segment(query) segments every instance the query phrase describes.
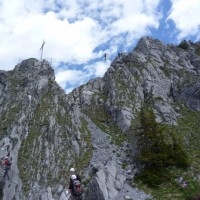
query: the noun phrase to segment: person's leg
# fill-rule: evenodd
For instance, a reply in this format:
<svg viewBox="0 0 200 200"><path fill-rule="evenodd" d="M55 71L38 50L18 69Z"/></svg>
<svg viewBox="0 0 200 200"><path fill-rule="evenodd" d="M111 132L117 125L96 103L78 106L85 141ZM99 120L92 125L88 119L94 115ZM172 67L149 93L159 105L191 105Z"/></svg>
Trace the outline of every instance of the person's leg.
<svg viewBox="0 0 200 200"><path fill-rule="evenodd" d="M8 168L7 175L8 181L9 179L9 172L10 170Z"/></svg>
<svg viewBox="0 0 200 200"><path fill-rule="evenodd" d="M8 176L9 168L5 168L4 177L4 179L7 177L9 181L9 174Z"/></svg>
<svg viewBox="0 0 200 200"><path fill-rule="evenodd" d="M80 200L83 199L79 197L81 196L75 196L71 195L70 200Z"/></svg>
<svg viewBox="0 0 200 200"><path fill-rule="evenodd" d="M8 169L5 168L4 171L4 180L8 174Z"/></svg>
<svg viewBox="0 0 200 200"><path fill-rule="evenodd" d="M79 196L78 200L82 200L82 196L83 195Z"/></svg>
<svg viewBox="0 0 200 200"><path fill-rule="evenodd" d="M82 196L73 196L73 200L82 200Z"/></svg>
<svg viewBox="0 0 200 200"><path fill-rule="evenodd" d="M74 196L71 194L70 199L71 200L75 200Z"/></svg>

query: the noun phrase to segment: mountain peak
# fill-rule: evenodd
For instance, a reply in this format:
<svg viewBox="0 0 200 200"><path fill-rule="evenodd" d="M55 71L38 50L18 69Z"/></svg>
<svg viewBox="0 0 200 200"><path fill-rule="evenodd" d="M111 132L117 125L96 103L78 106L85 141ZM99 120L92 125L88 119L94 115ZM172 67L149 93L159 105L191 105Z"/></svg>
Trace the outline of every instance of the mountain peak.
<svg viewBox="0 0 200 200"><path fill-rule="evenodd" d="M54 71L49 62L45 60L41 61L35 58L30 58L28 59L22 61L22 62L15 66L14 71L20 75L22 77L31 77L29 76L35 77L39 75L40 76L45 77L52 80L55 80L55 76Z"/></svg>
<svg viewBox="0 0 200 200"><path fill-rule="evenodd" d="M135 49L135 50L143 52L143 54L148 55L150 50L150 49L154 48L152 49L158 49L162 48L160 49L166 48L166 45L159 40L157 39L152 38L148 36L144 37L142 37L139 41Z"/></svg>
<svg viewBox="0 0 200 200"><path fill-rule="evenodd" d="M65 199L65 186L69 176L69 168L74 167L83 178L87 192L84 199L91 200L95 199L108 200L116 199L121 200L128 194L134 199L144 200L150 196L128 185L141 168L133 158L140 150L140 145L135 138L138 133L133 125L138 125L138 113L144 103L148 103L155 113L157 122L165 123L164 127L170 127L170 131L180 129L177 133L177 138L182 137L186 143L187 148L191 148L190 155L194 154L195 162L199 165L200 161L196 161L199 152L195 153L199 146L199 142L200 80L200 43L182 42L178 46L164 44L159 40L148 37L142 37L134 51L129 53L123 53L114 60L103 78L96 78L74 90L67 96L54 80L55 78L54 71L47 61L40 61L34 58L27 59L16 65L15 69L8 72L0 71L0 145L2 149L1 156L12 156L12 175L3 188L3 199L25 199L29 200L36 199ZM189 170L196 168L193 164L190 169L184 172L190 177L193 172ZM191 186L196 179L194 175L191 179ZM180 124L180 116L185 117ZM167 137L168 142L173 141ZM176 191L181 191L179 186ZM185 111L189 114L184 115ZM171 180L175 180L174 176Z"/></svg>

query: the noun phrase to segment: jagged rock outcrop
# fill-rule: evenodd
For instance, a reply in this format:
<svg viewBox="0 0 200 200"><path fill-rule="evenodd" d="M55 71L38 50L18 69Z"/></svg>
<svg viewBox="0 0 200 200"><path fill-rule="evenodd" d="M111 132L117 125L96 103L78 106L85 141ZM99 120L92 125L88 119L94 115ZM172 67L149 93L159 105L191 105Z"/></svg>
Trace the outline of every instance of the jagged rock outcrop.
<svg viewBox="0 0 200 200"><path fill-rule="evenodd" d="M117 145L112 144L110 136L104 132L101 131L88 117L84 115L84 117L88 123L88 128L90 129L94 151L93 156L85 172L85 176L87 177L89 176L94 178L89 182L87 192L84 199L94 200L92 199L103 200L123 200L126 196L130 195L134 199L139 199L141 200L149 198L150 196L141 191L138 190L127 185L126 180L133 178L134 171L136 170L130 158L127 157L125 153L125 148L121 147L120 149ZM123 168L123 164L126 161L131 163L127 169Z"/></svg>
<svg viewBox="0 0 200 200"><path fill-rule="evenodd" d="M176 123L177 118L177 114L173 107L176 100L178 101L183 100L189 108L196 110L199 110L199 101L198 97L199 91L199 73L200 43L187 42L187 48L180 45L178 46L164 44L160 41L147 37L143 37L138 43L135 49L131 52L127 54L123 54L115 59L102 79L99 78L89 82L84 86L82 88L76 89L69 95L76 96L76 101L79 102L82 107L89 105L95 104L96 106L101 105L106 109L112 119L122 130L126 131L130 125L131 121L134 117L136 112L140 106L140 102L144 99L145 93L150 93L151 91L154 99L155 107L159 120L167 122L171 124Z"/></svg>
<svg viewBox="0 0 200 200"><path fill-rule="evenodd" d="M63 199L65 195L64 191L68 178L68 170L72 165L79 170L85 183L85 191L84 198L88 200L105 200L146 199L150 196L139 190L130 186L137 169L132 157L135 150L125 138L125 134L129 128L139 109L142 101L147 100L153 101L158 120L170 124L176 124L179 114L179 107L183 105L196 111L200 111L200 101L199 97L200 91L199 82L200 64L200 43L185 42L177 46L164 44L160 41L145 36L131 53L121 55L115 58L104 77L91 80L86 84L73 90L70 94L66 95L56 82L53 68L45 61L41 62L33 58L26 60L19 64L11 71L0 71L0 137L1 157L9 154L12 159L11 179L5 183L2 199L31 200L45 199L52 200Z"/></svg>
<svg viewBox="0 0 200 200"><path fill-rule="evenodd" d="M75 96L75 102L80 105L83 111L91 117L94 121L98 120L106 124L116 124L121 130L126 131L129 129L131 122L135 117L137 112L141 105L141 103L145 98L153 100L155 110L157 114L157 120L169 124L176 124L179 113L179 106L185 105L189 108L194 110L199 111L199 73L200 43L185 42L187 47L181 45L177 46L163 44L161 41L146 37L140 40L134 51L127 54L123 54L115 59L102 79L98 78L90 81L82 87L74 90L68 97L70 99ZM98 172L89 186L88 199L111 199L114 197L109 197L108 190L109 184L103 176L108 173L105 169ZM119 192L119 197L122 193L121 199L125 198L123 192ZM135 146L132 153L137 152L137 146ZM99 188L98 193L92 188ZM105 112L99 112L100 107ZM102 117L94 117L98 115L99 113ZM128 166L131 166L131 162L128 162ZM111 137L117 137L117 134ZM137 198L142 200L142 197ZM113 187L115 188L113 180Z"/></svg>
<svg viewBox="0 0 200 200"><path fill-rule="evenodd" d="M2 199L58 199L68 178L67 171L71 165L74 165L78 157L83 156L88 143L83 138L84 132L77 141L77 135L81 126L79 115L79 111L74 106L73 110L66 100L66 95L63 90L59 87L55 81L55 76L52 67L46 62L41 62L35 59L28 59L17 65L13 71L1 72L0 91L1 95L0 102L1 100L0 115L1 119L0 134L1 139L0 144L1 148L4 149L4 156L9 154L12 159L11 179L7 181L3 191L4 195Z"/></svg>

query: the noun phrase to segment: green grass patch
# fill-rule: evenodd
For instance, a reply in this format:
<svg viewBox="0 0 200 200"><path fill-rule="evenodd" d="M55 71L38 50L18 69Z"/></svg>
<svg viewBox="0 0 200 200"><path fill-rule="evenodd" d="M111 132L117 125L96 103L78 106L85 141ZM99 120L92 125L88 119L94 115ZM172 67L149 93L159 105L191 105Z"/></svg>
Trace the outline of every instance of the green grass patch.
<svg viewBox="0 0 200 200"><path fill-rule="evenodd" d="M189 45L187 41L185 40L184 40L177 46L180 48L184 50L187 50L189 47Z"/></svg>
<svg viewBox="0 0 200 200"><path fill-rule="evenodd" d="M90 106L93 108L82 111L84 112L92 119L93 123L94 123L103 131L111 136L112 143L117 144L115 145L121 146L124 141L127 141L127 136L126 134L122 132L122 130L117 127L111 120L111 118L108 113L103 106L97 106L99 107L94 106Z"/></svg>
<svg viewBox="0 0 200 200"><path fill-rule="evenodd" d="M81 126L80 130L81 134L81 138L83 139L86 144L86 147L82 147L80 142L79 146L81 147L80 152L81 153L79 157L79 158L76 159L75 164L76 169L81 173L83 173L85 168L87 167L92 157L93 151L92 146L91 135L90 131L87 126L89 126L88 125L87 121L82 118L81 119Z"/></svg>
<svg viewBox="0 0 200 200"><path fill-rule="evenodd" d="M34 116L29 123L29 128L27 137L23 141L19 152L18 163L20 177L23 183L23 192L28 195L28 193L31 187L31 181L34 180L38 181L41 186L55 186L55 183L59 183L63 180L67 180L68 176L66 171L69 167L66 162L66 157L69 153L70 146L69 141L69 131L68 125L71 120L66 108L61 105L57 105L54 101L55 93L54 95L53 91L50 84L49 89L41 98L40 102L34 112ZM55 125L59 127L59 135L63 141L60 141L60 148L54 149L54 155L57 160L57 164L59 164L59 173L52 170L52 162L54 162L54 159L49 159L49 165L46 165L46 154L47 148L51 149L51 144L55 145L55 133L50 129L51 119L55 119ZM39 172L40 176L39 181L36 176ZM65 112L61 112L64 108ZM74 127L69 127L72 129ZM59 102L61 101L59 98ZM70 156L73 157L73 155Z"/></svg>
<svg viewBox="0 0 200 200"><path fill-rule="evenodd" d="M186 108L182 104L179 111L182 116L178 120L178 126L167 126L168 131L175 130L180 141L182 140L184 144L184 149L188 156L190 167L185 168L181 168L177 166L172 166L166 167L167 171L163 171L160 173L154 169L152 174L145 173L142 174L143 176L136 179L136 184L137 186L153 196L155 200L159 200L163 199L168 200L190 200L194 197L200 194L200 183L198 177L200 174L200 131L200 123L199 125L200 117L200 111L192 111ZM142 178L148 177L148 176L156 182L157 181L157 177L151 175L160 174L162 178L167 178L162 182L157 182L157 185L153 187L150 186L149 183L143 183ZM183 188L181 183L178 183L177 180L180 176L189 183L188 187Z"/></svg>
<svg viewBox="0 0 200 200"><path fill-rule="evenodd" d="M5 137L7 129L13 124L17 122L17 114L20 112L21 108L21 104L15 104L17 103L10 101L12 102L8 105L9 109L8 109L1 114L0 117L1 122L0 125L0 138L1 140L4 136Z"/></svg>

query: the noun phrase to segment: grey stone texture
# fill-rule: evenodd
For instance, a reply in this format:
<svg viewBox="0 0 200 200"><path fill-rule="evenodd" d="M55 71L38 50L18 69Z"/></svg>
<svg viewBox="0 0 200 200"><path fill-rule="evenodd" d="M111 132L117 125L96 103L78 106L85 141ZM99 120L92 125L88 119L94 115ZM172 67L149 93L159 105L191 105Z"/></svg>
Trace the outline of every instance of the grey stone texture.
<svg viewBox="0 0 200 200"><path fill-rule="evenodd" d="M187 42L187 49L180 46L168 45L149 37L142 37L134 50L114 59L110 67L102 78L95 78L84 85L75 89L67 96L56 82L54 71L46 60L41 62L34 58L27 59L18 64L12 71L0 71L0 139L1 157L8 155L12 158L12 168L10 172L10 180L6 181L3 190L2 200L14 199L19 200L62 200L66 199L65 190L69 176L69 168L76 165L77 160L84 156L89 146L87 132L82 126L83 118L87 123L87 129L91 135L92 149L92 157L87 166L81 170L81 175L86 183L83 199L92 200L119 200L132 199L143 200L151 196L136 188L130 186L130 182L137 171L136 165L127 153L132 150L131 154L138 150L133 148L125 141L122 146L115 145L106 131L101 130L95 122L87 113L92 109L97 108L104 109L108 117L104 123L108 124L115 124L123 133L127 131L141 106L141 102L147 99L153 99L155 112L158 120L169 124L177 124L179 106L186 106L190 109L200 111L200 43ZM122 165L126 161L126 168Z"/></svg>

